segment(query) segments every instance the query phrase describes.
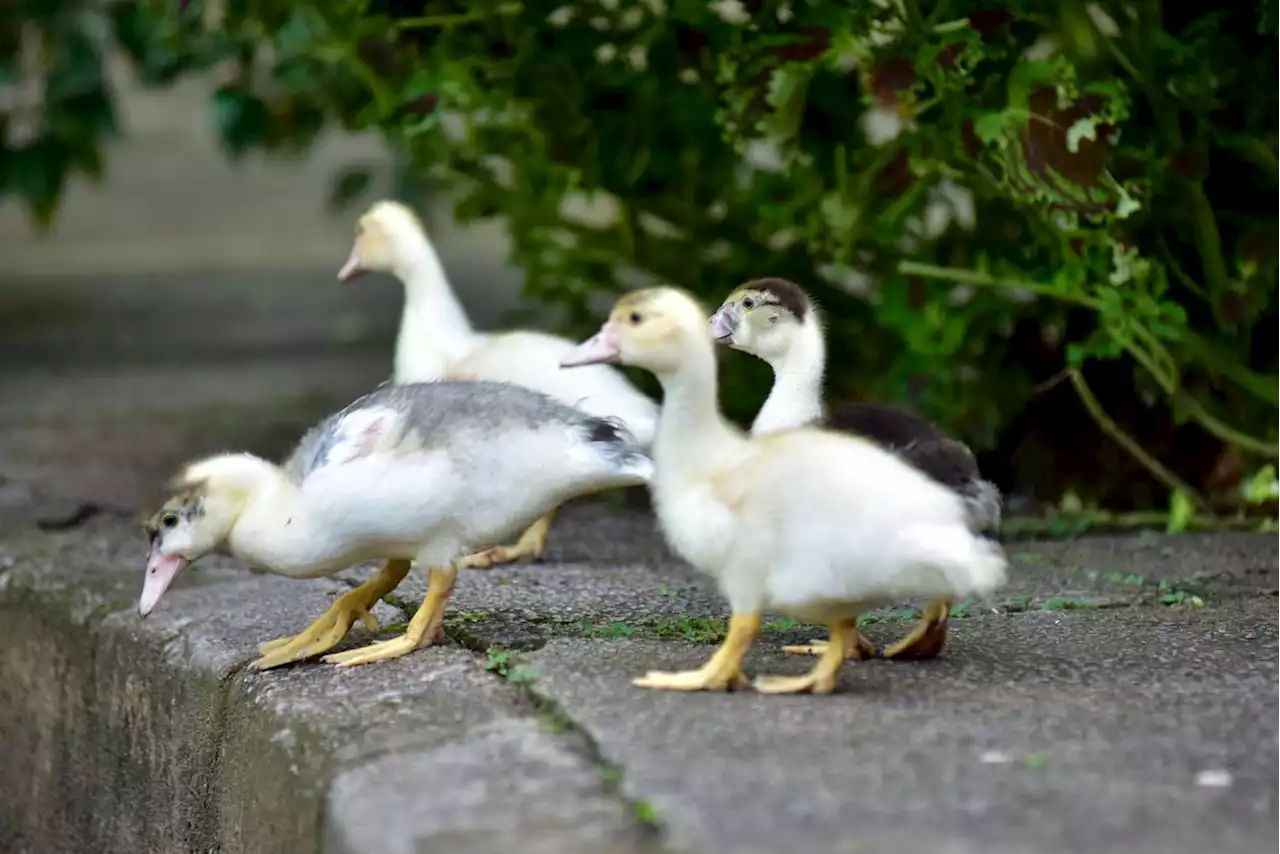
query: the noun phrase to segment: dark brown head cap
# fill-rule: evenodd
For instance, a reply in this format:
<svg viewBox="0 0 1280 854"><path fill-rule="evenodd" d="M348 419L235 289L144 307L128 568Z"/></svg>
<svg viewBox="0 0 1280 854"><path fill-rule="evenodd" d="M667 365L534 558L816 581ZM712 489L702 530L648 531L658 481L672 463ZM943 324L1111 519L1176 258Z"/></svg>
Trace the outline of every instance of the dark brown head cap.
<svg viewBox="0 0 1280 854"><path fill-rule="evenodd" d="M750 281L741 286L742 290L749 289L761 294L765 301L780 306L793 315L798 322L803 322L811 309L811 301L807 294L796 284L786 279L770 277Z"/></svg>

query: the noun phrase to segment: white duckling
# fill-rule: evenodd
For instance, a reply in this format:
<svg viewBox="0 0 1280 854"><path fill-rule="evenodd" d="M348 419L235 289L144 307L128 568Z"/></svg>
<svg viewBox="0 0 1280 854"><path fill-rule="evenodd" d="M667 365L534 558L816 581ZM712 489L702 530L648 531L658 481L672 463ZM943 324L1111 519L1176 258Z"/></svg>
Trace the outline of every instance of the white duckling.
<svg viewBox="0 0 1280 854"><path fill-rule="evenodd" d="M717 342L760 358L772 367L775 379L771 392L752 424L752 435L761 435L801 426L815 425L863 436L887 448L937 482L956 492L965 503L971 529L977 532L997 532L1001 517L1001 495L998 487L981 477L973 452L964 444L948 437L927 420L897 407L870 403L846 403L828 412L821 398L826 359L825 337L821 314L809 295L789 280L766 277L746 283L733 291L710 319L711 335ZM945 644L950 602L936 601L926 606L922 620L906 638L884 650L885 658L922 658L938 656ZM873 645L859 632L846 652L851 659L875 654ZM784 648L789 652L821 654L826 644L817 640L810 645Z"/></svg>
<svg viewBox="0 0 1280 854"><path fill-rule="evenodd" d="M430 568L427 596L403 636L325 658L346 666L399 657L438 640L460 557L515 533L552 508L575 497L607 489L647 483L653 463L632 436L612 421L593 417L530 390L506 384L482 382L441 382L381 387L320 422L305 435L283 466L248 454L222 454L188 464L173 481L174 494L146 523L151 545L138 613L146 617L181 571L208 553L226 553L261 569L297 578L324 576L371 559L386 559L386 565L368 582L340 597L325 614L300 634L263 644L255 667L263 669L322 654L340 642L356 618L377 630L369 609L402 581L414 560Z"/></svg>
<svg viewBox="0 0 1280 854"><path fill-rule="evenodd" d="M400 383L455 379L507 382L537 390L593 416L620 419L643 447L651 442L657 418L657 404L635 388L619 370L599 365L583 371L563 371L559 361L575 347L572 341L541 332L526 330L489 333L475 331L452 289L438 255L416 216L405 206L392 200L375 202L359 220L351 254L337 276L346 282L366 272L383 272L396 276L405 288L405 304L395 350L393 382ZM537 560L542 554L554 516L554 507L521 535L514 545L498 546L468 557L463 565L477 569L520 560Z"/></svg>
<svg viewBox="0 0 1280 854"><path fill-rule="evenodd" d="M1006 561L999 546L970 532L962 499L875 443L846 434L806 427L750 438L724 419L717 404L716 356L703 309L688 295L671 287L640 290L621 298L601 330L563 361L567 365L613 362L641 367L656 374L665 393L653 449L654 475L650 486L660 526L669 545L690 564L715 577L733 612L727 637L713 657L699 670L675 673L652 672L635 682L642 687L677 690L722 690L746 684L740 666L759 629L762 612L767 609L829 625L832 642L809 674L799 677L759 677L754 686L765 693L833 692L848 636L856 629L857 616L872 608L909 597L943 598L991 593L1006 579Z"/></svg>

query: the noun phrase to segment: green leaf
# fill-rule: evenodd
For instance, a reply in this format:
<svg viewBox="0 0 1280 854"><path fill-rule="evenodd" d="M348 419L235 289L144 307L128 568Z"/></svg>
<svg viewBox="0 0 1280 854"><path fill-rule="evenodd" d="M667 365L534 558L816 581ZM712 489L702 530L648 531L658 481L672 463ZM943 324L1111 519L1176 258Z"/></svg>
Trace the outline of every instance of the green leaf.
<svg viewBox="0 0 1280 854"><path fill-rule="evenodd" d="M269 115L265 104L255 96L236 87L224 86L213 93L213 117L218 135L225 149L233 159L240 159L252 146L265 140L269 124Z"/></svg>
<svg viewBox="0 0 1280 854"><path fill-rule="evenodd" d="M1181 490L1175 490L1171 493L1167 529L1167 533L1180 533L1188 530L1195 513L1195 506L1189 496Z"/></svg>
<svg viewBox="0 0 1280 854"><path fill-rule="evenodd" d="M1264 503L1270 501L1276 501L1280 496L1280 483L1277 479L1277 469L1275 465L1269 464L1262 468L1241 485L1241 492L1244 499L1251 503Z"/></svg>
<svg viewBox="0 0 1280 854"><path fill-rule="evenodd" d="M1059 65L1055 62L1026 60L1016 65L1008 80L1008 102L1011 107L1024 112L1029 109L1032 91L1044 85L1054 85L1061 79L1061 71Z"/></svg>
<svg viewBox="0 0 1280 854"><path fill-rule="evenodd" d="M69 162L65 150L55 141L47 138L9 152L10 165L9 174L11 185L24 201L30 213L41 230L47 230L57 209L64 186Z"/></svg>
<svg viewBox="0 0 1280 854"><path fill-rule="evenodd" d="M984 114L974 121L974 133L985 145L996 145L1003 147L1006 143L1009 129L1018 121L1017 117L1005 111L999 111Z"/></svg>
<svg viewBox="0 0 1280 854"><path fill-rule="evenodd" d="M343 169L338 175L332 186L328 204L330 209L334 211L341 211L346 209L370 187L372 180L372 173L368 168L355 166Z"/></svg>

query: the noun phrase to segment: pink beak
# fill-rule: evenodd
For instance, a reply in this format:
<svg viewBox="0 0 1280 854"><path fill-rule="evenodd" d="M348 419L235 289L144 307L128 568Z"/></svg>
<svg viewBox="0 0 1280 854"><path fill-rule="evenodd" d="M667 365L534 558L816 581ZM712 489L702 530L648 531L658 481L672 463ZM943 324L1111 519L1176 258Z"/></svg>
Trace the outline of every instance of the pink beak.
<svg viewBox="0 0 1280 854"><path fill-rule="evenodd" d="M734 334L737 325L736 313L732 311L730 307L722 307L710 318L710 333L713 339L720 343L728 343Z"/></svg>
<svg viewBox="0 0 1280 854"><path fill-rule="evenodd" d="M620 355L620 347L618 339L618 326L611 321L605 324L596 335L579 345L561 359L560 366L564 368L604 363L618 363Z"/></svg>
<svg viewBox="0 0 1280 854"><path fill-rule="evenodd" d="M138 604L139 615L144 618L151 612L174 580L191 562L187 559L177 555L164 555L154 545L148 557L145 582Z"/></svg>
<svg viewBox="0 0 1280 854"><path fill-rule="evenodd" d="M361 266L359 247L358 242L353 247L347 260L340 270L337 275L338 280L342 282L348 282L358 277L366 272Z"/></svg>

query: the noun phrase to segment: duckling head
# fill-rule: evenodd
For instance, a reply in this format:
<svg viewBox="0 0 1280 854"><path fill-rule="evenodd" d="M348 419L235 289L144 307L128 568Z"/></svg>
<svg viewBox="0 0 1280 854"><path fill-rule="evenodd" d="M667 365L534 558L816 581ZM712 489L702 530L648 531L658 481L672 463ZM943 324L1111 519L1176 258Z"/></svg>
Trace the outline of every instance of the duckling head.
<svg viewBox="0 0 1280 854"><path fill-rule="evenodd" d="M711 335L716 342L750 354L771 363L781 360L786 356L806 324L816 322L816 313L811 300L801 288L788 280L777 278L764 278L745 283L730 294L709 320Z"/></svg>
<svg viewBox="0 0 1280 854"><path fill-rule="evenodd" d="M143 590L138 603L139 615L145 617L152 611L170 585L187 566L222 546L250 495L263 467L270 465L251 455L223 455L202 460L188 466L170 482L171 495L143 525L150 544Z"/></svg>
<svg viewBox="0 0 1280 854"><path fill-rule="evenodd" d="M569 367L600 363L631 365L645 369L660 377L674 373L683 364L701 351L710 353L711 349L706 330L705 310L687 293L676 288L660 287L639 290L623 296L617 303L600 331L562 359L561 367Z"/></svg>
<svg viewBox="0 0 1280 854"><path fill-rule="evenodd" d="M406 205L390 200L382 200L372 204L357 222L355 242L348 259L337 274L340 281L349 281L367 272L395 273L398 264L419 250L425 238L425 231L415 214Z"/></svg>

